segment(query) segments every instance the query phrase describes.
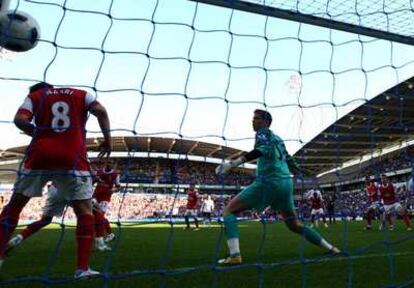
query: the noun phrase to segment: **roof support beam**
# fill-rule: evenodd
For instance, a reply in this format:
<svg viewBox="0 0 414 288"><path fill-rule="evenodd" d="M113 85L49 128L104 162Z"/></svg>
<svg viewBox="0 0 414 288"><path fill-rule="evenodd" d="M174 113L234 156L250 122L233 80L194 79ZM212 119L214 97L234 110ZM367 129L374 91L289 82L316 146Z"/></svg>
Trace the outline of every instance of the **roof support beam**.
<svg viewBox="0 0 414 288"><path fill-rule="evenodd" d="M210 157L215 153L221 150L223 148L220 146L213 148L211 152L207 154L207 157Z"/></svg>
<svg viewBox="0 0 414 288"><path fill-rule="evenodd" d="M196 141L188 151L187 154L191 154L197 147L199 143L199 141Z"/></svg>

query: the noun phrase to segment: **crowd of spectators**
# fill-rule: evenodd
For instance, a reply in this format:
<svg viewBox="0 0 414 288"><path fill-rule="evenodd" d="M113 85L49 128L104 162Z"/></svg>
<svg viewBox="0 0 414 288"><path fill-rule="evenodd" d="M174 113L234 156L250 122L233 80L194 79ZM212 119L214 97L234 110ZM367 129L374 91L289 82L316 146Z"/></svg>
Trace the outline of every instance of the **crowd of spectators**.
<svg viewBox="0 0 414 288"><path fill-rule="evenodd" d="M217 164L206 162L200 162L184 159L146 158L135 158L129 161L119 160L118 168L122 174L121 182L135 183L176 184L186 184L195 183L205 185L218 185L222 184L226 185L243 186L247 185L253 181L254 177L254 171L248 169L240 168L234 169L224 177L220 177L216 175L215 170Z"/></svg>
<svg viewBox="0 0 414 288"><path fill-rule="evenodd" d="M115 193L112 197L110 208L107 213L108 218L112 221L137 221L145 219L156 220L173 217L174 218L183 216L186 210L187 196L183 193L172 193L168 194L150 193ZM367 199L365 191L362 189L358 191L346 191L336 195L335 210L337 217L344 217L352 219L359 219L364 216L367 205ZM40 198L32 198L21 214L21 220L30 222L39 219L42 213L42 208L45 201L46 197ZM412 211L414 211L414 196L409 193L403 184L397 190L398 199L402 205ZM211 194L212 198L215 203L215 210L212 216L220 217L225 204L230 200L231 195L225 195ZM298 214L305 219L309 218L310 214L310 206L304 195L295 198L295 205L298 210ZM0 198L0 208L7 203L11 195L11 192L2 192ZM76 220L71 208L69 207L65 213L64 218L68 220ZM253 211L247 211L243 216L255 218L260 217ZM269 210L265 211L267 218L276 218L274 211ZM332 193L322 193L325 199L332 196ZM201 200L207 195L201 194Z"/></svg>
<svg viewBox="0 0 414 288"><path fill-rule="evenodd" d="M106 214L111 221L130 221L146 219L163 219L173 217L183 217L186 210L187 198L186 194L180 193L173 194L139 193L116 193L112 195L110 207ZM36 197L31 199L29 203L24 209L21 215L20 220L29 222L37 220L41 217L42 209L46 199L46 195L43 197ZM215 210L212 216L220 216L222 211L230 196L228 195L211 195L215 205ZM0 200L0 209L8 202L11 196L11 191L1 193ZM76 218L71 208L69 206L64 214L64 218L68 220L75 220ZM200 195L202 200L207 195ZM201 200L198 204L201 205Z"/></svg>

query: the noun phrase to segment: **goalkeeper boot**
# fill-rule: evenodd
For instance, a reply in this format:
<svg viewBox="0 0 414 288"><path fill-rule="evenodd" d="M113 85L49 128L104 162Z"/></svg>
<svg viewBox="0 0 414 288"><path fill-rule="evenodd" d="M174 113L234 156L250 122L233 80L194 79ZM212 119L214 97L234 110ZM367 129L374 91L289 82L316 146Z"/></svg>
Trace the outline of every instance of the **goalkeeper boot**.
<svg viewBox="0 0 414 288"><path fill-rule="evenodd" d="M239 255L235 256L229 256L225 258L221 259L218 260L218 264L223 265L238 265L242 264L242 257Z"/></svg>
<svg viewBox="0 0 414 288"><path fill-rule="evenodd" d="M95 271L89 268L88 270L77 269L75 272L74 277L76 279L85 279L95 277L101 274L99 273L101 272Z"/></svg>
<svg viewBox="0 0 414 288"><path fill-rule="evenodd" d="M343 254L341 250L340 251L337 247L333 247L329 250L329 254L333 256L337 256Z"/></svg>

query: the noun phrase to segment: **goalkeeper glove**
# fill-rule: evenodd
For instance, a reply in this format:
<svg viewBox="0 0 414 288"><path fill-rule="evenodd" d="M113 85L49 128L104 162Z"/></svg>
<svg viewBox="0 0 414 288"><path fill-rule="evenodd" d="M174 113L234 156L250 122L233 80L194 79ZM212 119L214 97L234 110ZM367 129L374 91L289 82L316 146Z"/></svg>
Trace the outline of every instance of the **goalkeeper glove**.
<svg viewBox="0 0 414 288"><path fill-rule="evenodd" d="M241 157L239 158L231 161L227 163L223 163L217 166L215 170L215 173L218 175L222 175L227 174L230 169L238 166L243 163L244 163L244 159Z"/></svg>

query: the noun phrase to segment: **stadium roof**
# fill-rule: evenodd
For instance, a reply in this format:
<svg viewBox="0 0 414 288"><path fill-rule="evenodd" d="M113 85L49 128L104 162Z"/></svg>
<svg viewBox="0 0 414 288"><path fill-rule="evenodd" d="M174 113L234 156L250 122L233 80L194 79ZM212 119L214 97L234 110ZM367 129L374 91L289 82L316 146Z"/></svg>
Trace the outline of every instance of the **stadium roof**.
<svg viewBox="0 0 414 288"><path fill-rule="evenodd" d="M242 155L247 152L240 150L220 145L197 141L171 138L151 137L132 136L126 137L120 137L112 137L113 152L132 152L153 153L176 154L196 156L222 159L225 158L233 158ZM12 160L21 158L27 146L20 146L1 151L0 152L0 161ZM89 152L97 152L100 144L103 140L103 138L87 138L87 147Z"/></svg>
<svg viewBox="0 0 414 288"><path fill-rule="evenodd" d="M380 94L364 104L355 109L331 125L323 131L299 150L294 155L300 164L313 175L318 175L336 168L341 168L343 163L354 160L357 160L364 156L414 139L414 77L413 77Z"/></svg>
<svg viewBox="0 0 414 288"><path fill-rule="evenodd" d="M133 152L150 153L173 154L178 154L192 156L205 157L221 159L233 158L245 154L246 152L238 149L197 141L171 138L151 137L130 136L130 137L117 137L112 137L113 152ZM27 146L20 146L0 151L0 177L3 179L7 179L14 178L16 171L18 168L18 160L22 159ZM103 140L103 138L87 138L87 147L89 152L98 152L99 145Z"/></svg>

